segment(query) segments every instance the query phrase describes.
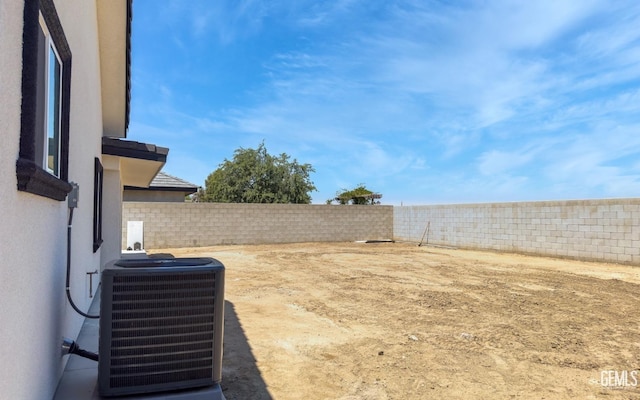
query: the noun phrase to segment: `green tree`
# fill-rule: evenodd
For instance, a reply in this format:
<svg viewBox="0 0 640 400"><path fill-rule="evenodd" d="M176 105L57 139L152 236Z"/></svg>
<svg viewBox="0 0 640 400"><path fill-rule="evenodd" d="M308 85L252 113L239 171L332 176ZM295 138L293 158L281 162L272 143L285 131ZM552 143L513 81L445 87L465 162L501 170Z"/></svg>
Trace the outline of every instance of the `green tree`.
<svg viewBox="0 0 640 400"><path fill-rule="evenodd" d="M310 192L317 190L309 176L314 170L310 164L301 164L295 159L290 162L290 156L284 153L277 156L269 155L263 141L256 149L238 148L234 153L233 160L225 160L219 167L206 178L203 200L210 202L245 203L283 203L306 204L311 202Z"/></svg>
<svg viewBox="0 0 640 400"><path fill-rule="evenodd" d="M357 204L364 205L368 204L372 205L377 204L381 204L379 200L382 196L381 194L375 193L370 190L366 188L364 184L359 184L357 187L351 190L343 189L337 192L334 199L327 200L327 203L330 204L334 201L338 203L343 205L350 204Z"/></svg>

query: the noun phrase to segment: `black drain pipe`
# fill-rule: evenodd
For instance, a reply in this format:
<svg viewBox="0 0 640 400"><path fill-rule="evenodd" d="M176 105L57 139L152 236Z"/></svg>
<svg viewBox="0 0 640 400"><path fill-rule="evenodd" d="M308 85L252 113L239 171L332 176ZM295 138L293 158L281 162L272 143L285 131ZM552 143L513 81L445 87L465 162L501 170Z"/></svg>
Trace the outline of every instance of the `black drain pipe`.
<svg viewBox="0 0 640 400"><path fill-rule="evenodd" d="M67 338L63 338L63 342L62 346L63 350L63 355L70 354L74 354L95 361L99 361L99 356L98 354L81 349L76 343L76 342L72 340Z"/></svg>
<svg viewBox="0 0 640 400"><path fill-rule="evenodd" d="M84 312L79 309L73 301L71 296L70 289L70 280L71 258L71 240L72 224L74 207L69 206L69 216L67 232L67 254L66 277L66 288L65 288L68 301L74 310L79 314L87 318L98 319L100 315L91 315Z"/></svg>
<svg viewBox="0 0 640 400"><path fill-rule="evenodd" d="M67 298L70 304L75 311L86 318L98 319L100 315L90 315L80 310L73 301L71 296L70 289L71 252L71 242L72 224L74 208L77 207L78 195L79 188L77 184L72 183L73 187L72 191L69 195L68 199L69 215L67 231L67 248L66 271L66 285L65 289ZM69 354L73 354L96 361L100 360L98 354L81 349L73 340L67 338L63 338L62 348L63 352L63 355Z"/></svg>

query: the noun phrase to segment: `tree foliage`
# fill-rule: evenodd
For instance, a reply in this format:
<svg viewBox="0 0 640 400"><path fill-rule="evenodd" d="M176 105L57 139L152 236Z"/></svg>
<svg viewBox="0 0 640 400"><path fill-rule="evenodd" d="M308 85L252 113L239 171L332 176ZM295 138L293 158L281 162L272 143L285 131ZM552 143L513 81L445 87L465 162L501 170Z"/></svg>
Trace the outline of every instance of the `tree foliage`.
<svg viewBox="0 0 640 400"><path fill-rule="evenodd" d="M208 176L205 183L206 187L203 200L210 202L245 203L284 203L307 204L311 202L310 192L317 190L309 176L314 170L310 164L299 164L296 159L290 160L290 156L284 153L277 156L269 155L263 141L256 149L238 148L234 153L233 160L225 160L217 169Z"/></svg>
<svg viewBox="0 0 640 400"><path fill-rule="evenodd" d="M349 204L369 205L380 204L379 200L382 196L381 194L375 193L370 190L366 188L364 184L360 184L355 188L350 190L344 189L336 193L336 197L327 201L329 204L335 201L340 204L344 205Z"/></svg>

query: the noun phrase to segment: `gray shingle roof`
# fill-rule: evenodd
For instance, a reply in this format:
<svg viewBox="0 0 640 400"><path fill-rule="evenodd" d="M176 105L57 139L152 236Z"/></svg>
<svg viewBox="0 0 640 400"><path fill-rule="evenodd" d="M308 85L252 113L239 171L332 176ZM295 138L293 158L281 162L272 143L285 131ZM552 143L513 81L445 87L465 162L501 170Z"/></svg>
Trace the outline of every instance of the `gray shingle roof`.
<svg viewBox="0 0 640 400"><path fill-rule="evenodd" d="M159 172L155 178L152 181L149 188L152 189L170 189L181 189L197 191L198 186L182 179L173 176L163 172Z"/></svg>

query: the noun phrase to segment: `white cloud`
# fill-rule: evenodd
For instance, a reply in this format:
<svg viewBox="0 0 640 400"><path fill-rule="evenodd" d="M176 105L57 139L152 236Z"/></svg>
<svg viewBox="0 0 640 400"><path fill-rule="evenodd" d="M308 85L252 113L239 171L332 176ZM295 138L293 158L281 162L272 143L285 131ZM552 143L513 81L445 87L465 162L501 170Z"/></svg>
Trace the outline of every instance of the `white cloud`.
<svg viewBox="0 0 640 400"><path fill-rule="evenodd" d="M317 167L324 193L333 194L340 184L373 183L390 199L391 189L403 185L426 198L480 200L536 199L620 193L638 188L639 163L630 159L640 152L639 116L640 112L640 8L634 3L610 4L602 1L560 2L548 0L531 2L491 1L451 4L419 1L348 1L312 2L263 1L174 3L174 13L189 23L189 35L176 35L176 40L184 47L193 38L197 43L184 63L195 62L202 46L213 38L224 47L248 43L239 54L261 43L257 38L274 24L279 32L299 39L265 52L258 60L264 74L230 96L244 99L224 108L215 108L200 115L183 105L192 93L161 83L144 107L157 121L131 125L179 141L198 137L202 147L218 145L214 157L229 156L238 145L254 146L264 139L269 149L278 149ZM208 83L206 69L193 74L182 71L161 71L165 75L182 74L181 81Z"/></svg>
<svg viewBox="0 0 640 400"><path fill-rule="evenodd" d="M596 29L587 31L578 37L577 41L578 49L587 56L593 59L602 59L606 58L608 62L625 59L629 50L637 49L640 38L640 32L637 28L640 24L640 5L636 2L620 2L618 3L608 3L606 7L613 8L614 13L604 16L610 23L602 24Z"/></svg>
<svg viewBox="0 0 640 400"><path fill-rule="evenodd" d="M478 169L484 175L495 175L508 174L517 169L529 163L533 160L534 156L533 152L508 152L495 150L491 150L480 155Z"/></svg>

